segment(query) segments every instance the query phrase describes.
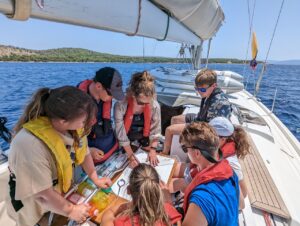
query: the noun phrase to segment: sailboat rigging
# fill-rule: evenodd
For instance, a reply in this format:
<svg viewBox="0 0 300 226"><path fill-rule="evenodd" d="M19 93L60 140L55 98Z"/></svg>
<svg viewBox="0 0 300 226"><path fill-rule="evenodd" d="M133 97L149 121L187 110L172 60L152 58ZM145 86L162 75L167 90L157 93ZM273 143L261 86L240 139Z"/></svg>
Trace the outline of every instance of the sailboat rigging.
<svg viewBox="0 0 300 226"><path fill-rule="evenodd" d="M13 19L24 20L34 18L117 32L125 34L133 34L138 36L181 43L184 48L190 46L193 70L176 70L172 68L162 68L154 69L150 72L156 77L156 86L158 101L169 109L180 107L185 113L196 112L200 103L199 98L194 90L194 78L200 68L202 49L205 41L211 42L212 37L216 35L225 18L223 10L217 0L187 0L183 1L163 0L140 0L136 1L128 0L112 0L108 1L82 0L63 1L57 0L48 1L36 0L0 0L0 12ZM284 4L283 0L280 9L267 54L253 95L246 91L242 82L243 76L231 71L217 71L218 77L218 84L228 95L229 100L234 106L232 121L234 124L243 126L247 130L253 149L252 154L241 163L245 169L245 177L249 184L249 196L246 200L246 207L239 216L240 224L251 225L267 225L266 218L273 216L271 221L276 225L300 225L300 198L298 194L300 179L300 145L298 141L281 121L265 106L256 98L265 69L272 43ZM247 49L250 43L251 33L253 36L253 67L257 56L258 46L252 26L254 12L249 17L250 34ZM180 151L180 146L174 137L172 147L176 151ZM208 64L209 48L208 48L206 65ZM153 18L160 22L153 24ZM284 160L287 164L283 165Z"/></svg>

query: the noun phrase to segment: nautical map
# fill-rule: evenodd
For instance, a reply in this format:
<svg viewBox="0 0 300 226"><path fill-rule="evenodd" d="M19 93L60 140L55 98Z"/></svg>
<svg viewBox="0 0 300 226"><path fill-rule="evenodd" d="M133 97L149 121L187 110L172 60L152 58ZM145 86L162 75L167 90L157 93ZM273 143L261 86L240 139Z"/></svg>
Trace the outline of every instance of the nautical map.
<svg viewBox="0 0 300 226"><path fill-rule="evenodd" d="M131 197L127 193L127 187L129 183L129 176L132 170L129 166L125 168L125 169L120 176L115 182L112 187L113 192L123 198L131 201ZM159 174L160 178L164 183L168 183L175 161L174 159L169 157L158 155L159 164L155 168ZM135 153L136 158L138 159L140 163L144 163L149 164L148 160L147 162L148 153L140 149ZM123 179L125 182L123 186L119 186L120 184L122 185L122 183L120 183ZM118 184L119 181L119 185Z"/></svg>

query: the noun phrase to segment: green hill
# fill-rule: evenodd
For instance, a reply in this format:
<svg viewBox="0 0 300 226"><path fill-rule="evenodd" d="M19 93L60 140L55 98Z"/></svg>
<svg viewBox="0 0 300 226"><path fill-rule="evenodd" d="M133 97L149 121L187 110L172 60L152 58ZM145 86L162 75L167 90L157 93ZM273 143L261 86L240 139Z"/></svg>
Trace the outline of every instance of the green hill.
<svg viewBox="0 0 300 226"><path fill-rule="evenodd" d="M126 63L131 62L171 63L182 63L185 61L183 59L160 57L143 57L125 56L102 53L97 52L85 49L77 48L63 48L44 50L34 50L9 46L0 45L0 61L7 61L36 62L122 62ZM242 61L237 59L221 59L210 59L210 63L225 63L229 62L234 63L242 63Z"/></svg>

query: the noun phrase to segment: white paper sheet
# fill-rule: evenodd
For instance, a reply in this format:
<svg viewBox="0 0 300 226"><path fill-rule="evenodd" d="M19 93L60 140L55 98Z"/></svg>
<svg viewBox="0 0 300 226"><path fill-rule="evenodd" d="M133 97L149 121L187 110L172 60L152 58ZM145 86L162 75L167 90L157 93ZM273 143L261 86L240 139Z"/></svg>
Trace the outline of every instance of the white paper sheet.
<svg viewBox="0 0 300 226"><path fill-rule="evenodd" d="M114 193L118 195L118 191L119 192L119 196L125 199L130 200L131 200L131 198L127 193L127 187L129 183L129 176L132 170L129 166L122 172L122 173L118 180L113 184L112 189ZM175 160L169 157L162 156L158 155L159 164L155 168L157 171L159 175L161 180L165 183L167 183L171 174L173 166L175 162ZM135 153L136 158L138 159L140 163L144 163L149 164L148 160L147 162L148 155L147 153L140 149ZM125 181L125 185L121 187L120 192L119 191L118 181L122 179L126 180Z"/></svg>

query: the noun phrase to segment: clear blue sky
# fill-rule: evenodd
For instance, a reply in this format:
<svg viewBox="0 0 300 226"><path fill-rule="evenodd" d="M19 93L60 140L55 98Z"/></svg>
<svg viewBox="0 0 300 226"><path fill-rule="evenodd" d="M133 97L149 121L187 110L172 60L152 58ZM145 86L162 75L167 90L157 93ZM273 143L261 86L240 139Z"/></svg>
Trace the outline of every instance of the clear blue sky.
<svg viewBox="0 0 300 226"><path fill-rule="evenodd" d="M125 35L116 33L63 24L32 19L26 22L21 22L9 20L4 16L0 14L0 44L9 45L33 49L44 49L64 47L73 47L84 48L100 52L124 55L142 55L143 45L143 39L139 37L129 37ZM247 9L247 0L221 0L220 2L225 13L225 22L213 40L210 57L231 58L245 59L249 28ZM269 60L283 60L300 59L300 0L286 0L278 27L269 56ZM256 0L256 8L253 25L256 32L259 45L258 59L263 60L266 54L280 7L281 0ZM176 57L180 44L168 42L161 42L145 38L145 56L165 56ZM249 0L252 12L254 0Z"/></svg>

